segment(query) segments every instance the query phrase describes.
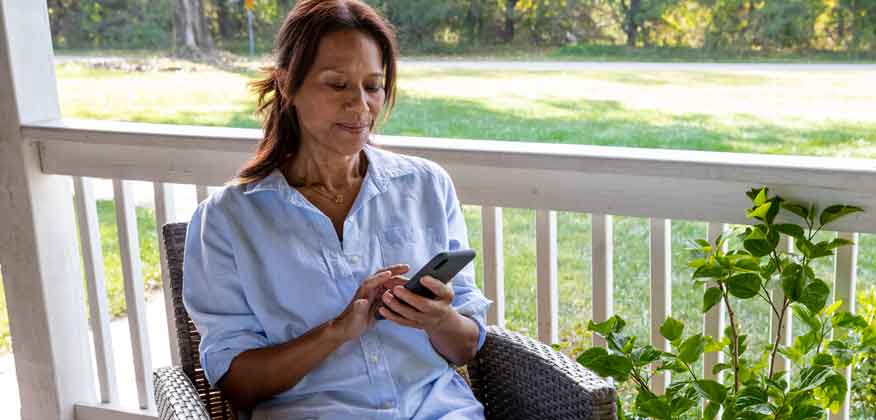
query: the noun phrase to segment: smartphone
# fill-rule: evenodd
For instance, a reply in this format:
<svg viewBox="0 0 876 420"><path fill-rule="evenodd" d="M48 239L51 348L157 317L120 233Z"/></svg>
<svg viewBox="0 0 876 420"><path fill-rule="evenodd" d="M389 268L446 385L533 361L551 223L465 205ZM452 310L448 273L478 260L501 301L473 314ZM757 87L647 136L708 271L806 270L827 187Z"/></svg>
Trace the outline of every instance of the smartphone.
<svg viewBox="0 0 876 420"><path fill-rule="evenodd" d="M446 284L476 257L476 251L469 249L463 250L441 252L437 254L405 283L404 287L414 293L421 296L431 299L437 298L432 291L420 283L421 278L425 276L430 276ZM375 314L377 319L385 319L379 312ZM381 300L380 306L384 306Z"/></svg>

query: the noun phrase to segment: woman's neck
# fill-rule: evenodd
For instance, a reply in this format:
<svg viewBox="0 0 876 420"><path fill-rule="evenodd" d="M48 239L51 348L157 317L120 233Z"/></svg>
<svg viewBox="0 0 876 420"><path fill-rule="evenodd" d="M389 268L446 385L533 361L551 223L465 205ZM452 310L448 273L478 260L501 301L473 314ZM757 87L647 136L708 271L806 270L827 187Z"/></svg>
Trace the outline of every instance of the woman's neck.
<svg viewBox="0 0 876 420"><path fill-rule="evenodd" d="M283 172L291 186L319 186L330 191L342 191L356 186L361 180L365 173L366 163L362 151L352 155L345 155L308 148L302 146L299 152L291 163L291 167L287 165Z"/></svg>

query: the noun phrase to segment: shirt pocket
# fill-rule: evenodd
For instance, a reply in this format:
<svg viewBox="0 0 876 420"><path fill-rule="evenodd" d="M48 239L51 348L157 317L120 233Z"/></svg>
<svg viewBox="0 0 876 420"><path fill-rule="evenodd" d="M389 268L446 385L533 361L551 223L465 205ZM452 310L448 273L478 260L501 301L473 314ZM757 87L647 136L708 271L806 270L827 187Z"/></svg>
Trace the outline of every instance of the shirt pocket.
<svg viewBox="0 0 876 420"><path fill-rule="evenodd" d="M437 253L446 250L437 237L435 229L431 226L421 227L414 227L407 225L399 225L384 229L378 236L382 260L384 267L396 264L408 264L412 271L407 274L411 276L425 264Z"/></svg>

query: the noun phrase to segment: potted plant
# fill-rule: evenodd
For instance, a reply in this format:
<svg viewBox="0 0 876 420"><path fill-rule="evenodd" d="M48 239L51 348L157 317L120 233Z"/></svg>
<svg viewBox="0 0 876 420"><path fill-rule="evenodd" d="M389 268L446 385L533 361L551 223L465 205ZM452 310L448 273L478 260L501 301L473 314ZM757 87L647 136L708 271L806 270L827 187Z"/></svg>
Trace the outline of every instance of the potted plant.
<svg viewBox="0 0 876 420"><path fill-rule="evenodd" d="M632 384L636 394L630 413L625 413L619 398L618 405L620 418L685 419L822 419L826 409L838 410L848 392L844 369L852 363L856 353L876 347L876 328L862 317L840 310L841 301L828 305L830 286L817 276L811 266L813 261L833 255L835 248L851 245L850 241L841 238L816 242L815 235L832 222L863 209L847 205L831 205L818 213L816 206L788 202L777 196L770 196L767 187L747 192L753 206L746 212L753 224L717 237L714 243L696 240L690 265L693 270L692 283L705 289L701 308L704 313L716 305L723 305L728 316L727 326L721 337L705 336L699 332L685 333L685 324L670 317L661 325L660 332L671 344L671 351L661 351L634 336L624 334L625 321L618 315L600 323L590 322L587 329L605 338L608 348L591 347L578 356L578 362L601 375ZM794 337L792 346L784 346L781 336L793 332L783 331L764 349L751 349L734 311L734 303L739 300L759 300L781 320L790 311L805 327L806 333ZM692 368L706 352L724 352L726 362L717 364L713 371L721 380L704 379ZM661 396L648 388L650 376L661 371L670 371L672 380ZM794 375L774 370L774 360L780 354L789 359L794 367ZM793 238L795 250L789 253L779 246L781 234ZM781 211L793 214L800 223L776 222ZM771 290L781 288L785 297L780 301L773 300ZM739 245L728 247L728 237L738 235Z"/></svg>

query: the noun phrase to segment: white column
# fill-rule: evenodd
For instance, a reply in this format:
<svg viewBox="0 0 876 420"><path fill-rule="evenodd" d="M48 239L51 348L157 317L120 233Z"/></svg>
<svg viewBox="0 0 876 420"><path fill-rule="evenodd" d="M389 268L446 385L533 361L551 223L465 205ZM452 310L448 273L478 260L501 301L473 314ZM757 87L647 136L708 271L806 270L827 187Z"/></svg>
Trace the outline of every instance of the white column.
<svg viewBox="0 0 876 420"><path fill-rule="evenodd" d="M650 250L651 286L650 312L651 324L651 344L657 349L663 351L670 351L670 343L660 334L660 327L671 312L671 221L667 219L652 219L650 220L651 230ZM670 381L669 372L659 372L652 375L651 380L651 389L659 395L663 394Z"/></svg>
<svg viewBox="0 0 876 420"><path fill-rule="evenodd" d="M74 419L74 402L97 402L88 336L80 256L77 248L72 193L67 180L60 176L44 175L41 170L38 145L25 143L20 134L20 124L60 118L46 1L5 0L0 3L0 255L20 397L22 420Z"/></svg>
<svg viewBox="0 0 876 420"><path fill-rule="evenodd" d="M487 313L487 324L504 327L505 321L504 264L503 241L503 227L502 208L483 206L482 211L482 221L483 243L484 291L487 298L493 301Z"/></svg>
<svg viewBox="0 0 876 420"><path fill-rule="evenodd" d="M613 315L613 220L611 215L591 214L592 261L592 318L594 322L603 322ZM593 333L592 340L594 346L606 347L605 339Z"/></svg>

